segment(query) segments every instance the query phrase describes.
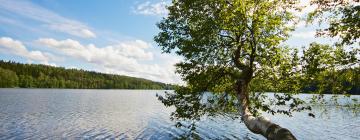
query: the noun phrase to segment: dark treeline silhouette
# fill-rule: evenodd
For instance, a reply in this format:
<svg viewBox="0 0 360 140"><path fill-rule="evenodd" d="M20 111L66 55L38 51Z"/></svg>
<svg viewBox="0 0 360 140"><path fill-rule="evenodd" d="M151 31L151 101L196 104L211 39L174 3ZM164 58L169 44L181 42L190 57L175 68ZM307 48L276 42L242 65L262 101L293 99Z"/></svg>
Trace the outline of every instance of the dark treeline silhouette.
<svg viewBox="0 0 360 140"><path fill-rule="evenodd" d="M328 94L345 94L360 95L360 67L353 67L355 68L350 68L346 69L338 70L330 74L329 74L323 78L319 79L307 80L301 80L302 86L301 91L304 93L313 93L319 91L320 87L324 89L319 93ZM336 92L338 93L334 93L332 90L334 85L338 84L341 85L336 87L342 87L339 89L342 93ZM327 82L330 84L321 84L325 82Z"/></svg>
<svg viewBox="0 0 360 140"><path fill-rule="evenodd" d="M358 95L360 95L360 67L356 67L352 68L337 70L331 73L329 73L325 76L321 75L322 76L315 76L315 78L310 79L305 77L309 77L309 74L305 74L302 78L298 79L299 82L301 86L300 87L300 92L303 93L331 94ZM263 87L264 89L262 90L269 92L281 92L285 93L291 92L290 90L286 90L286 89L280 91L272 88ZM339 87L340 88L336 91L331 91L333 90L333 86ZM258 82L262 80L263 79L254 79L254 82ZM329 84L324 84L326 82Z"/></svg>
<svg viewBox="0 0 360 140"><path fill-rule="evenodd" d="M24 64L13 62L0 60L0 87L5 88L15 87L28 88L64 88L87 89L172 89L172 85L139 78L111 74L107 74L90 71L73 69L66 69L62 67L56 67L38 64Z"/></svg>

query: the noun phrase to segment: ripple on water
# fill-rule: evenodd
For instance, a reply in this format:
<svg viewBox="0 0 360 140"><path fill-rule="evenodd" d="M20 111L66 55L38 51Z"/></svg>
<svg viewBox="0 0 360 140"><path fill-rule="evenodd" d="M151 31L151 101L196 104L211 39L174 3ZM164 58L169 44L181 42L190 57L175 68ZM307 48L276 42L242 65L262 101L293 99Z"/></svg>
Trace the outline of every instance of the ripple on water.
<svg viewBox="0 0 360 140"><path fill-rule="evenodd" d="M0 89L0 139L61 139L65 138L76 139L167 139L181 138L188 130L181 128L176 128L173 122L169 120L169 115L173 108L166 108L156 99L155 94L164 91L128 90L74 90L20 89ZM330 112L330 117L309 118L306 114L298 113L292 118L281 116L269 116L273 121L289 129L300 139L344 139L355 140L360 137L360 116L349 116L349 114L341 113L341 110ZM201 121L197 123L197 130L196 134L203 139L246 139L251 140L264 139L262 136L251 133L239 120L235 120L225 117L204 117Z"/></svg>

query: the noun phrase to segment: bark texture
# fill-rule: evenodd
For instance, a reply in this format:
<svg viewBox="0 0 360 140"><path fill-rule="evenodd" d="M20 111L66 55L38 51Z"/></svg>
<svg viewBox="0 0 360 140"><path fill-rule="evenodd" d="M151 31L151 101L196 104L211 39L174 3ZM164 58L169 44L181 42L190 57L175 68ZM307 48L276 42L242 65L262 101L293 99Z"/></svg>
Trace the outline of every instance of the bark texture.
<svg viewBox="0 0 360 140"><path fill-rule="evenodd" d="M249 108L248 83L250 82L244 81L239 81L236 88L237 92L238 92L237 97L241 105L240 106L241 117L248 129L254 133L263 135L265 137L269 140L296 140L295 136L287 129L280 126L274 123L272 123L269 119L259 116L261 117L256 117L250 112Z"/></svg>

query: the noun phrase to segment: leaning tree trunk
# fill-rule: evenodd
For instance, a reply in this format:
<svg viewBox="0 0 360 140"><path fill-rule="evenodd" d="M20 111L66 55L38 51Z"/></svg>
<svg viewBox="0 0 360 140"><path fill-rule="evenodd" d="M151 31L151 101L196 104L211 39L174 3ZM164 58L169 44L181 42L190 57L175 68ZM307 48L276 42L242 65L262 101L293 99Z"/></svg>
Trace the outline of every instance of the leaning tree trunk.
<svg viewBox="0 0 360 140"><path fill-rule="evenodd" d="M272 123L269 119L259 116L261 117L256 117L250 112L249 107L248 82L240 81L237 85L237 97L240 103L240 110L242 118L246 126L250 131L254 133L263 135L265 137L269 140L297 140L289 130L278 125L274 123Z"/></svg>

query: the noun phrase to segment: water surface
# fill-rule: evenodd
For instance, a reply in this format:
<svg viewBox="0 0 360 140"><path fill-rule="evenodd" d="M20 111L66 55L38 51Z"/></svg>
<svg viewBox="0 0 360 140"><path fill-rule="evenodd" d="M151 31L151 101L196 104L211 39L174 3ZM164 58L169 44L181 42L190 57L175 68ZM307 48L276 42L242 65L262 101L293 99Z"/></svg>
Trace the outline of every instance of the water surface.
<svg viewBox="0 0 360 140"><path fill-rule="evenodd" d="M60 139L64 138L77 139L168 139L181 138L186 130L174 127L174 122L169 120L169 116L173 108L166 108L156 98L156 93L162 93L165 91L145 90L82 90L60 89L0 89L0 139ZM273 121L291 130L298 139L326 139L353 140L360 138L360 117L350 113L344 110L329 106L327 114L313 118L308 117L306 113L296 113L294 117L276 116L267 116ZM205 117L205 120L199 122L197 130L201 139L264 139L262 136L251 133L239 120L234 120L224 117Z"/></svg>

